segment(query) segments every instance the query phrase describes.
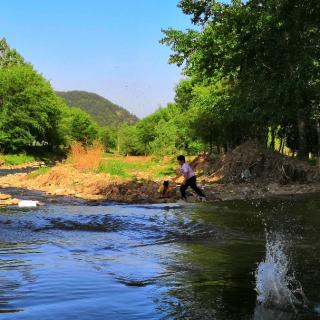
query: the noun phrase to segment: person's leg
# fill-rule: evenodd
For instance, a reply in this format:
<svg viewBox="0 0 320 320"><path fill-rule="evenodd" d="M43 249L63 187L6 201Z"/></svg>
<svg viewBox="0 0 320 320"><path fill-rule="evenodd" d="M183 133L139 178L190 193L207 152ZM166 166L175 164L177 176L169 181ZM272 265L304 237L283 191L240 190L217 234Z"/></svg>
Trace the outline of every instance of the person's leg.
<svg viewBox="0 0 320 320"><path fill-rule="evenodd" d="M189 186L195 191L197 195L201 197L205 197L204 193L201 190L197 185L196 182L196 177L192 177L187 180Z"/></svg>
<svg viewBox="0 0 320 320"><path fill-rule="evenodd" d="M184 199L186 199L186 190L188 187L188 185L186 184L182 184L180 187L181 197Z"/></svg>

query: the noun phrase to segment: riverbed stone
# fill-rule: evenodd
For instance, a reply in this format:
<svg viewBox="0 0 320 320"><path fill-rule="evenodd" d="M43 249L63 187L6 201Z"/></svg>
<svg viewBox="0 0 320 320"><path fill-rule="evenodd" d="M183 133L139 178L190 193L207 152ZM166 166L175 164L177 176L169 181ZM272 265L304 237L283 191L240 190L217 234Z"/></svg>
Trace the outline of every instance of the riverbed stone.
<svg viewBox="0 0 320 320"><path fill-rule="evenodd" d="M0 200L6 200L11 198L11 195L7 194L1 194L0 192Z"/></svg>
<svg viewBox="0 0 320 320"><path fill-rule="evenodd" d="M10 199L0 200L0 206L18 205L16 204L18 204L20 200L15 198L8 198Z"/></svg>

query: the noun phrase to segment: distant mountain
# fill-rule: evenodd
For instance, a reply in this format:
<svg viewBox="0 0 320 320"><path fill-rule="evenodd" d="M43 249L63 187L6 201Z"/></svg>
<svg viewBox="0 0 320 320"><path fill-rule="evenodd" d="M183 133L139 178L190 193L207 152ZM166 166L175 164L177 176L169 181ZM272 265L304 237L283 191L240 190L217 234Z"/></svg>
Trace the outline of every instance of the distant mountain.
<svg viewBox="0 0 320 320"><path fill-rule="evenodd" d="M137 117L129 112L125 109L113 103L105 98L94 93L83 91L68 91L64 92L60 91L55 92L66 101L66 103L71 107L77 107L90 114L96 121L99 125L103 126L107 125L109 126L116 127L124 123L133 124L139 119Z"/></svg>

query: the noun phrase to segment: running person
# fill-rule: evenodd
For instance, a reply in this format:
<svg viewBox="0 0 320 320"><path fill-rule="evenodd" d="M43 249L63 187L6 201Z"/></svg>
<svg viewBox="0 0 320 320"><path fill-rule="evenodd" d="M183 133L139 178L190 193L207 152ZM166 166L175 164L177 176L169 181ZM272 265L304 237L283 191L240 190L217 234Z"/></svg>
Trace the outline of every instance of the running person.
<svg viewBox="0 0 320 320"><path fill-rule="evenodd" d="M181 155L177 157L178 163L179 161L180 169L179 167L180 174L172 180L174 181L180 177L181 176L185 177L184 178L183 182L180 187L181 196L183 200L186 200L186 191L189 186L193 189L200 198L201 201L204 201L206 198L204 194L199 188L196 183L196 177L194 171L190 165L185 161L185 156Z"/></svg>

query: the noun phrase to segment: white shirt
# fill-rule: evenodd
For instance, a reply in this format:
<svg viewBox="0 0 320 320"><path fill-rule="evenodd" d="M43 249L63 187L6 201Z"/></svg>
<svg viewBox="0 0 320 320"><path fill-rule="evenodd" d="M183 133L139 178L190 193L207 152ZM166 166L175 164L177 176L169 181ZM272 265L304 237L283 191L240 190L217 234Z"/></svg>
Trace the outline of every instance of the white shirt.
<svg viewBox="0 0 320 320"><path fill-rule="evenodd" d="M180 173L184 175L185 177L186 175L186 179L188 179L194 176L195 176L195 174L192 168L189 164L185 163L180 167Z"/></svg>

